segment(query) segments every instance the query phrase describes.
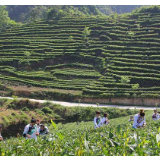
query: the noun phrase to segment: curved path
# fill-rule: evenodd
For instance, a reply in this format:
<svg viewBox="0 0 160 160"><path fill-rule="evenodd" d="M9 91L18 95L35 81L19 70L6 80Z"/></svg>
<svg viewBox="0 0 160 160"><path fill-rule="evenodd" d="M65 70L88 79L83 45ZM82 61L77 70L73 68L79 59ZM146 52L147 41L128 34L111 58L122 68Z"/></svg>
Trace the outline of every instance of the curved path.
<svg viewBox="0 0 160 160"><path fill-rule="evenodd" d="M79 103L69 102L57 101L41 100L33 99L29 99L30 101L37 102L41 103L50 102L54 104L59 104L63 106L70 107L80 106L81 107L89 107L87 106L97 107L97 104L85 103ZM113 105L103 104L99 104L98 108L99 107L107 107L127 109L135 109L135 108L136 107L136 109L143 109L149 110L153 110L156 108L153 106L154 107L140 106L130 106L126 105L128 106L123 105L125 106L121 105ZM15 99L11 97L1 97L0 95L0 99L5 99L3 98L8 99ZM25 98L15 98L18 99L27 99ZM159 108L158 106L157 108Z"/></svg>

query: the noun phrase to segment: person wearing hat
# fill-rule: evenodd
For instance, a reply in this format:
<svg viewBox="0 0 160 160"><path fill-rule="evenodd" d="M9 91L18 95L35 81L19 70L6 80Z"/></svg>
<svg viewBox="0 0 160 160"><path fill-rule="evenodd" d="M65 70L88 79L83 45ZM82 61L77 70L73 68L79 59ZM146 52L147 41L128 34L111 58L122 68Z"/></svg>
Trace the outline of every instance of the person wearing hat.
<svg viewBox="0 0 160 160"><path fill-rule="evenodd" d="M96 118L95 116L94 121L95 129L98 128L102 125L102 121L100 115L100 111L96 111Z"/></svg>
<svg viewBox="0 0 160 160"><path fill-rule="evenodd" d="M2 128L1 124L0 127L0 141L3 141L3 138L1 134Z"/></svg>
<svg viewBox="0 0 160 160"><path fill-rule="evenodd" d="M36 123L36 121L33 117L30 122L30 124L26 125L23 133L23 136L27 138L25 139L37 139L38 134L39 135Z"/></svg>

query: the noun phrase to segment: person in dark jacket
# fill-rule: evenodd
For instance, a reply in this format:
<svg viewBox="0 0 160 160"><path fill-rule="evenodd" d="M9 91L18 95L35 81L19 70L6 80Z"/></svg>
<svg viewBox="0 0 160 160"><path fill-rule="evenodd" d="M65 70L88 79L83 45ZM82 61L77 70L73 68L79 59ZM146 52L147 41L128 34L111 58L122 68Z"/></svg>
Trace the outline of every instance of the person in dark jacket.
<svg viewBox="0 0 160 160"><path fill-rule="evenodd" d="M46 126L43 124L41 124L39 130L39 134L41 135L45 135L49 133L49 131L47 127L48 126Z"/></svg>

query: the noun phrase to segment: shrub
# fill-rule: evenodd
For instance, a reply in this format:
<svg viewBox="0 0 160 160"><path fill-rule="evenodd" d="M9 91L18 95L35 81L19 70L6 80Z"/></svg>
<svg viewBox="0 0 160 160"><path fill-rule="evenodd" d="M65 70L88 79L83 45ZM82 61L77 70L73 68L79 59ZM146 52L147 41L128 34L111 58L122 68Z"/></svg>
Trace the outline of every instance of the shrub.
<svg viewBox="0 0 160 160"><path fill-rule="evenodd" d="M158 6L146 6L148 7L145 6L144 8L144 6L140 8L141 9L134 12L144 13L146 12L155 13L160 13L160 7Z"/></svg>
<svg viewBox="0 0 160 160"><path fill-rule="evenodd" d="M43 107L42 110L45 114L49 113L50 115L53 111L48 107Z"/></svg>
<svg viewBox="0 0 160 160"><path fill-rule="evenodd" d="M35 112L39 114L40 115L45 115L45 114L42 110L36 109L35 108Z"/></svg>
<svg viewBox="0 0 160 160"><path fill-rule="evenodd" d="M22 110L23 111L30 111L27 107L23 107Z"/></svg>

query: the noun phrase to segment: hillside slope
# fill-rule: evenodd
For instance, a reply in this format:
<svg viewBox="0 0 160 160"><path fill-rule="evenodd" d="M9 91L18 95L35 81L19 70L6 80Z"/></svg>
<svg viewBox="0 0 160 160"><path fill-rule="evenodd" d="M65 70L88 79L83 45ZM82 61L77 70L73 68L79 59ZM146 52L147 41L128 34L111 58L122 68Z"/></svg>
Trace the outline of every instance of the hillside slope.
<svg viewBox="0 0 160 160"><path fill-rule="evenodd" d="M100 17L68 17L58 20L40 21L17 28L8 30L0 34L0 54L1 58L0 63L0 77L1 83L5 84L8 87L17 86L31 86L43 88L43 87L48 88L60 89L62 91L57 91L55 97L63 97L67 96L66 100L72 100L74 95L78 96L79 99L82 96L103 98L114 97L159 97L160 90L160 60L159 50L160 32L159 26L160 20L160 10L158 6L154 6L150 7L147 7L125 16L113 15L108 18L102 16ZM49 92L42 92L41 96L48 96ZM63 92L63 90L69 90L73 92L68 94ZM37 93L32 93L32 97L36 96ZM50 98L54 95L50 92Z"/></svg>

